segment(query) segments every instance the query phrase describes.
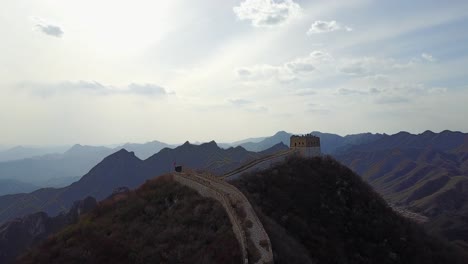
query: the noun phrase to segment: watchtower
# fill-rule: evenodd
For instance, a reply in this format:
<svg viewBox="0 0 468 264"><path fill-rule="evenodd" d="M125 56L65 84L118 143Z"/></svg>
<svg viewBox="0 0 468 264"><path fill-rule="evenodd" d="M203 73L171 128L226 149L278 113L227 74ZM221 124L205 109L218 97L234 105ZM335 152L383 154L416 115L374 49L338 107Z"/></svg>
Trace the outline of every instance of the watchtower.
<svg viewBox="0 0 468 264"><path fill-rule="evenodd" d="M311 134L307 134L302 136L296 135L292 135L290 138L290 149L294 149L298 151L301 155L305 157L309 157L320 156L321 154L320 142L320 138Z"/></svg>

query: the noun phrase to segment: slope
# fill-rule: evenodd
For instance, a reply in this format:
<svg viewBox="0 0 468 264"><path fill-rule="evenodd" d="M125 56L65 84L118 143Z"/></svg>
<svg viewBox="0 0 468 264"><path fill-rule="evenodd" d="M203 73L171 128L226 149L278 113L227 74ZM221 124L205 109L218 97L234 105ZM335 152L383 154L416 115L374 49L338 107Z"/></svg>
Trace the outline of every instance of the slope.
<svg viewBox="0 0 468 264"><path fill-rule="evenodd" d="M267 170L245 175L233 183L244 192L256 209L269 235L273 248L275 263L467 263L468 259L459 249L444 243L426 234L420 226L396 214L385 202L382 198L349 169L330 158L318 158L310 159L292 158L281 164Z"/></svg>
<svg viewBox="0 0 468 264"><path fill-rule="evenodd" d="M96 209L81 219L78 224L72 226L52 237L46 242L23 257L18 263L161 263L241 263L241 256L238 244L232 231L228 217L219 203L212 199L203 198L194 191L175 182L167 175L154 180L149 181L135 191L115 196L100 203Z"/></svg>
<svg viewBox="0 0 468 264"><path fill-rule="evenodd" d="M468 225L468 171L467 162L468 152L465 147L468 140L468 135L458 132L444 131L440 133L434 133L429 130L419 135L415 135L404 132L385 137L372 143L356 146L337 156L338 159L359 174L386 198L390 202L410 209L430 217L428 225L430 230L452 241L468 245L468 233L462 225Z"/></svg>
<svg viewBox="0 0 468 264"><path fill-rule="evenodd" d="M0 263L6 264L14 261L17 257L25 252L29 248L44 240L50 235L65 227L78 221L80 215L88 212L97 206L96 199L89 197L85 199L74 203L70 210L55 217L49 217L46 213L42 212L35 213L16 220L10 221L0 226Z"/></svg>

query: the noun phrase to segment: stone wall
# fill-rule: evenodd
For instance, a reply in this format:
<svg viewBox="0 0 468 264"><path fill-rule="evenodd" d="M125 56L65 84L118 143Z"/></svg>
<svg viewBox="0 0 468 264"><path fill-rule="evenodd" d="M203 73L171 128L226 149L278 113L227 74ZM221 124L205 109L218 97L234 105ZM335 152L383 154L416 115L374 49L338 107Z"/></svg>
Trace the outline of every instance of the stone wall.
<svg viewBox="0 0 468 264"><path fill-rule="evenodd" d="M201 195L205 197L209 197L214 199L220 202L225 209L231 222L233 231L238 241L241 248L243 259L243 263L246 264L248 263L247 245L246 236L242 228L242 224L239 219L237 219L236 215L226 195L218 191L212 187L210 181L184 175L185 174L174 174L174 180L181 184L186 186L197 191Z"/></svg>

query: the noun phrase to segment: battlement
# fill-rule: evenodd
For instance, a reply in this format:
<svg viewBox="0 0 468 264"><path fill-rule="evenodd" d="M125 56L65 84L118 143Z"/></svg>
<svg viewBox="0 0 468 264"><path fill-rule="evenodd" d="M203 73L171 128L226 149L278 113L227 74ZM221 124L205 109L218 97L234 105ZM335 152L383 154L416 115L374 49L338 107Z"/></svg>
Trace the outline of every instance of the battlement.
<svg viewBox="0 0 468 264"><path fill-rule="evenodd" d="M294 149L298 151L302 156L307 157L320 156L321 154L320 142L320 138L311 134L307 134L305 135L292 135L290 138L290 149Z"/></svg>

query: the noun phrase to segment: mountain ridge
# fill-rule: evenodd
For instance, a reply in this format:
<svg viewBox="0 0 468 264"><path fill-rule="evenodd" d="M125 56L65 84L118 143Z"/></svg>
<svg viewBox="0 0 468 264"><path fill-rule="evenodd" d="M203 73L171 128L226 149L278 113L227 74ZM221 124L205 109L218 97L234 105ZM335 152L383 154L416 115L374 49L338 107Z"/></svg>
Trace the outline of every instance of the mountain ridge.
<svg viewBox="0 0 468 264"><path fill-rule="evenodd" d="M53 216L65 209L70 207L73 201L79 200L86 196L92 196L99 200L104 199L116 188L124 186L134 188L140 185L146 180L173 170L174 163L195 169L207 169L215 173L221 174L237 167L241 164L266 154L250 152L242 148L236 148L222 149L213 141L199 145L194 145L187 142L174 149L164 149L145 160L141 160L132 152L122 149L108 156L95 166L78 181L62 188L45 188L29 193L0 196L0 223L9 219L37 211L44 211Z"/></svg>

